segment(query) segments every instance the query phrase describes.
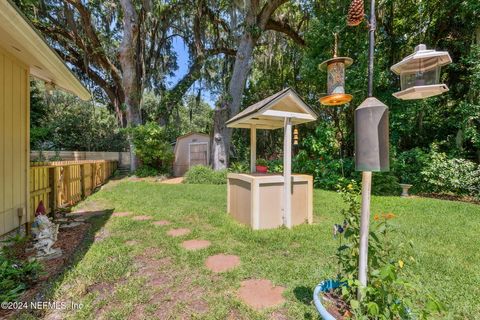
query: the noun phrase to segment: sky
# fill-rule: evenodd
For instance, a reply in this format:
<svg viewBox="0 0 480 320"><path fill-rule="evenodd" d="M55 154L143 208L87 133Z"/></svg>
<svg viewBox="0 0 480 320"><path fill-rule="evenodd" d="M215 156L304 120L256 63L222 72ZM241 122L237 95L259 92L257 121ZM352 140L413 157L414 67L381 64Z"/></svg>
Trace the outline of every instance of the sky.
<svg viewBox="0 0 480 320"><path fill-rule="evenodd" d="M173 40L173 48L177 55L177 63L179 68L175 72L174 76L168 78L168 88L172 87L188 72L189 64L189 55L188 50L182 39L179 37L175 37ZM207 90L203 89L201 95L203 100L210 105L211 108L214 108L216 97ZM197 89L199 85L199 80L189 89L188 94L197 94L197 92L194 93L193 88Z"/></svg>

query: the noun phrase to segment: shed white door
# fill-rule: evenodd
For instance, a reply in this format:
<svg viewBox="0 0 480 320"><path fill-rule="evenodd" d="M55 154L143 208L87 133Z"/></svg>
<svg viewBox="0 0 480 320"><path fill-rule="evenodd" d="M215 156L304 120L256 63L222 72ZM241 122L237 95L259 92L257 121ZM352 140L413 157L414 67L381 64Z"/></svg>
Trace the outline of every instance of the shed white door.
<svg viewBox="0 0 480 320"><path fill-rule="evenodd" d="M204 143L190 143L189 146L189 163L190 167L197 165L202 165L207 166L208 164L208 143L206 142Z"/></svg>

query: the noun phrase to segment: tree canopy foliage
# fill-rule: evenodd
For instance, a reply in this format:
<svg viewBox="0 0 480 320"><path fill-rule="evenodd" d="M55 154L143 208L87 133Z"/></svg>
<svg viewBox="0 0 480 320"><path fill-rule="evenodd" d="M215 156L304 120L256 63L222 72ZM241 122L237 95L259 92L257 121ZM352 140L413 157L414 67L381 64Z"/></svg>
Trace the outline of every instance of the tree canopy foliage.
<svg viewBox="0 0 480 320"><path fill-rule="evenodd" d="M319 114L319 121L299 127L300 145L296 159L296 168L315 174L319 186L331 185L323 181L329 177L356 178L352 162L354 154L353 111L367 96L367 61L368 33L365 21L357 27L346 27L346 16L350 0L291 1L283 0L248 0L242 1L200 0L152 1L118 0L88 2L73 0L17 0L18 4L72 68L93 91L98 100L109 106L122 126L129 124L133 126L151 121L165 127L169 137L189 131L208 131L213 137L211 154L216 168L225 167L229 161L243 161L248 159L248 134L243 130L226 129L225 121L243 108L287 86L293 87ZM478 163L480 159L480 12L479 1L409 1L379 0L377 4L374 95L390 108L390 120L392 172L400 182L407 176L406 171L416 172L414 168L406 166L404 161L417 151L430 154L434 143L436 152ZM399 79L390 71L390 67L407 55L421 42L436 50L448 50L454 62L443 69L441 80L450 87L449 93L423 100L401 101L393 97L392 93L399 90ZM338 107L323 107L317 99L326 93L326 74L317 68L320 63L332 57L335 32L339 37L339 55L354 58L354 64L346 71L346 90L354 96L350 104ZM258 155L267 158L278 158L282 144L282 132L259 132ZM187 49L189 57L187 72L180 77L171 78L178 69L178 53L173 46L173 39L180 39ZM214 112L198 101L198 96L207 91L217 96ZM193 85L196 92L190 96Z"/></svg>

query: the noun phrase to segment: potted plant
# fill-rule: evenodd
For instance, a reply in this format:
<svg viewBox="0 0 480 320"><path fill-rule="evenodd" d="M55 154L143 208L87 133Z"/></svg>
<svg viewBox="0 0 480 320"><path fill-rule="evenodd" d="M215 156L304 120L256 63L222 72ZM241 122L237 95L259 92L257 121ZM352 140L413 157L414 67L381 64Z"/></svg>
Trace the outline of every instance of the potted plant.
<svg viewBox="0 0 480 320"><path fill-rule="evenodd" d="M256 160L256 172L261 173L267 173L268 171L268 164L266 160L260 158Z"/></svg>

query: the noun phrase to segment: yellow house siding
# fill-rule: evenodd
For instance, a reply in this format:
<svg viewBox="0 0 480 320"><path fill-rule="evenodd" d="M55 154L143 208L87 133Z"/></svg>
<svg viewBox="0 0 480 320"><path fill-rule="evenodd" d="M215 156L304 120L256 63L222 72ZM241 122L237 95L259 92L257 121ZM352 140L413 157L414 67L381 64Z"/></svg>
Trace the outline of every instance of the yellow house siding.
<svg viewBox="0 0 480 320"><path fill-rule="evenodd" d="M0 47L0 178L0 235L10 231L27 221L27 215L20 222L18 216L18 210L22 208L27 209L28 192L27 187L28 152L29 148L28 143L29 122L28 115L29 89L28 68Z"/></svg>

